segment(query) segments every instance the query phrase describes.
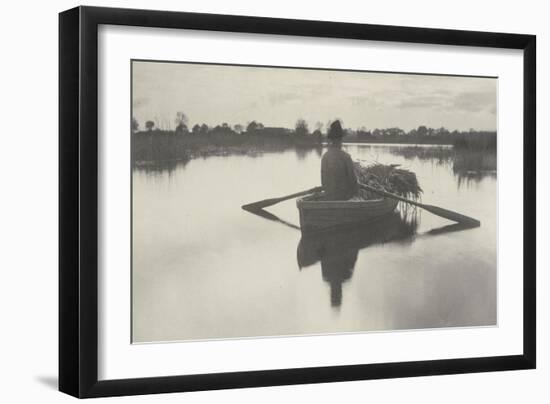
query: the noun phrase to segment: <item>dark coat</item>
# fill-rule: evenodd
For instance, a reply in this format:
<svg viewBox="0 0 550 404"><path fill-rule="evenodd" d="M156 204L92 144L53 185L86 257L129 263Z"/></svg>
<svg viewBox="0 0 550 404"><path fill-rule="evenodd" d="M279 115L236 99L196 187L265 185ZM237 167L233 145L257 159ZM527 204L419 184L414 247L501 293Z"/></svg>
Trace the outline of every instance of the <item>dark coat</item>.
<svg viewBox="0 0 550 404"><path fill-rule="evenodd" d="M353 163L349 154L336 147L329 147L328 151L323 155L321 163L321 182L324 189L327 200L346 200L351 198L357 194L358 190L358 185Z"/></svg>

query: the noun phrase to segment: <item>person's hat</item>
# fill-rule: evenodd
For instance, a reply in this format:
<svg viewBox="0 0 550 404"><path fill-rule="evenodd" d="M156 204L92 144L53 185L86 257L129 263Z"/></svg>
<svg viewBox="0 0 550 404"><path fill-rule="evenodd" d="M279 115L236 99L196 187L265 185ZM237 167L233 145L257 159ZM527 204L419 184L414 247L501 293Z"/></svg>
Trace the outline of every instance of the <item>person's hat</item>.
<svg viewBox="0 0 550 404"><path fill-rule="evenodd" d="M339 120L335 120L335 121L331 123L327 136L330 139L337 139L342 138L345 134L340 121Z"/></svg>

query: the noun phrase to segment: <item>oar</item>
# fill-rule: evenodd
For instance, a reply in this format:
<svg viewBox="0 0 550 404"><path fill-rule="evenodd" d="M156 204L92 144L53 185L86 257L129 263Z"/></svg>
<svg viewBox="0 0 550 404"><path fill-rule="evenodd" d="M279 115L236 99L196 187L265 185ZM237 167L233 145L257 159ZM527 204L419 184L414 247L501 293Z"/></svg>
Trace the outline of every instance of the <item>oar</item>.
<svg viewBox="0 0 550 404"><path fill-rule="evenodd" d="M242 209L250 211L253 211L277 204L278 203L290 199L321 191L323 187L316 187L308 190L303 191L284 196L277 198L271 198L248 204L242 206Z"/></svg>
<svg viewBox="0 0 550 404"><path fill-rule="evenodd" d="M433 214L447 219L459 223L466 224L473 227L479 227L481 224L479 220L439 207L425 204L410 200L388 192L360 183L359 182L359 186L367 190L377 193L386 197L404 202L421 208Z"/></svg>

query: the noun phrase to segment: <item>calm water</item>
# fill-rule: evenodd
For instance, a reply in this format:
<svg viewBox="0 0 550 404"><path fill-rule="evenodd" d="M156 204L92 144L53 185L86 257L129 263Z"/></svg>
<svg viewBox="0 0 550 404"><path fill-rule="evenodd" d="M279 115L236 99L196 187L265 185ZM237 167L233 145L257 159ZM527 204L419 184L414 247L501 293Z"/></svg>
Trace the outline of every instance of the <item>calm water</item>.
<svg viewBox="0 0 550 404"><path fill-rule="evenodd" d="M301 239L298 214L294 199L267 209L272 215L267 219L239 209L242 204L307 189L320 183L320 150L282 152L251 156L236 155L195 159L167 170L133 170L133 334L135 342L348 332L487 325L496 325L496 206L497 186L494 171L479 171L479 158L450 158L448 150L391 146L348 145L344 147L353 158L365 162L396 163L415 172L424 191L423 202L458 211L481 220L481 228L463 230L448 226L450 222L425 212L408 211L405 219L398 213L372 228ZM495 159L483 155L482 169L494 168Z"/></svg>

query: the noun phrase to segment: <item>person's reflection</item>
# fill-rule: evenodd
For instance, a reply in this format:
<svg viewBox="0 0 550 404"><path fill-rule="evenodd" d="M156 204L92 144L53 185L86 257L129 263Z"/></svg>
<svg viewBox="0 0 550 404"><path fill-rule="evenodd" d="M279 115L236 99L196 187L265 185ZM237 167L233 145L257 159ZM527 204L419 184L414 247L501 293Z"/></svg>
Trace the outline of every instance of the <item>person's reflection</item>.
<svg viewBox="0 0 550 404"><path fill-rule="evenodd" d="M354 228L311 235L304 235L300 241L297 252L298 264L300 269L320 262L322 274L322 279L330 285L330 299L332 307L338 308L342 305L343 284L351 279L357 261L358 251L371 245L400 240L411 240L410 236L415 234L417 224L415 220L404 220L399 213L396 212L379 222Z"/></svg>
<svg viewBox="0 0 550 404"><path fill-rule="evenodd" d="M340 307L342 302L342 284L352 277L353 272L357 259L359 248L354 248L336 253L327 253L321 260L322 279L330 284L330 298L332 307Z"/></svg>

